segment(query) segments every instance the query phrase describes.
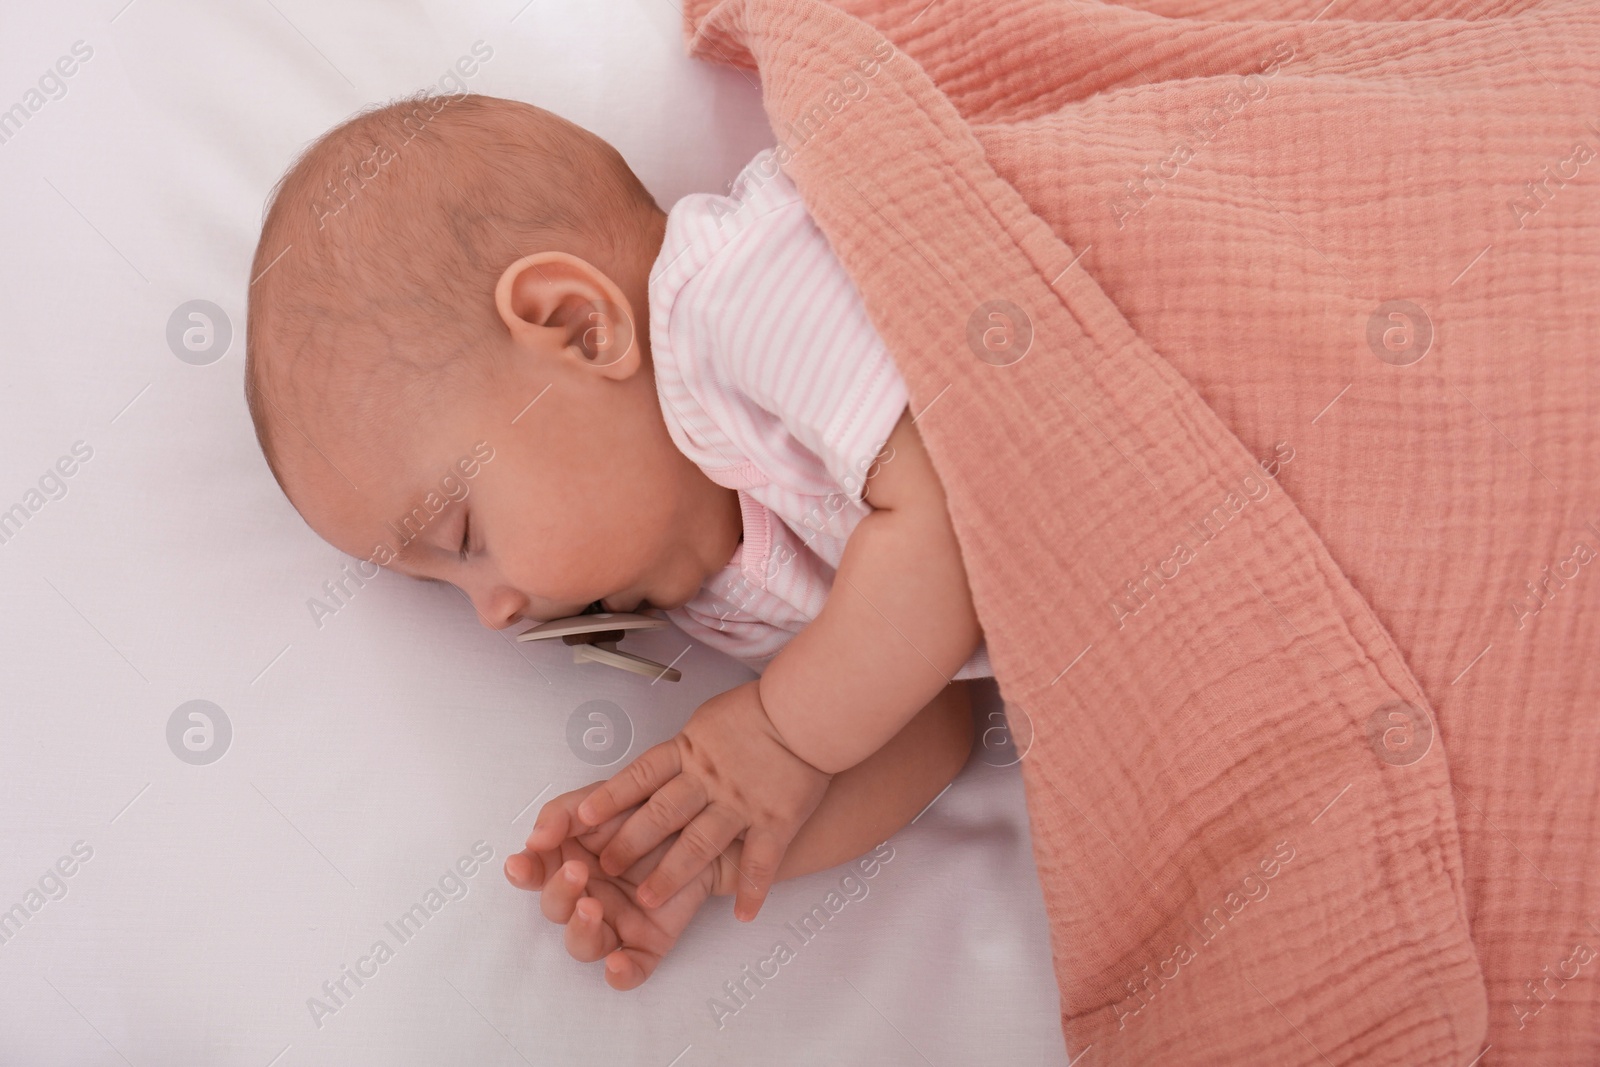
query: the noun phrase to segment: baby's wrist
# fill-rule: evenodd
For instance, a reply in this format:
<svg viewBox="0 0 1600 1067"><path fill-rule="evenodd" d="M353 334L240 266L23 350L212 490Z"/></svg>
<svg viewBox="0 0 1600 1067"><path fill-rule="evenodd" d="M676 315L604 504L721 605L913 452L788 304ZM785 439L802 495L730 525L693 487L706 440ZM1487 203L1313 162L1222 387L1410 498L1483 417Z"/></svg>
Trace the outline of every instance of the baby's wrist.
<svg viewBox="0 0 1600 1067"><path fill-rule="evenodd" d="M791 744L769 712L762 689L765 676L754 681L756 703L760 710L766 731L787 753L821 774L832 774L823 771Z"/></svg>

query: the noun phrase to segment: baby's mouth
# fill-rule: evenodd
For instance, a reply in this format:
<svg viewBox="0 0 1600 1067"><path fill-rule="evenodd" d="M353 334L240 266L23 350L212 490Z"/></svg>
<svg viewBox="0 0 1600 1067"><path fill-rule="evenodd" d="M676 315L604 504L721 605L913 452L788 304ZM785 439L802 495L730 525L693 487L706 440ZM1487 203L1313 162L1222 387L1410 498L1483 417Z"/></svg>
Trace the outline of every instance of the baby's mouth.
<svg viewBox="0 0 1600 1067"><path fill-rule="evenodd" d="M585 609L584 614L599 612L630 613L641 613L650 610L653 606L646 600L639 600L629 607L609 607L603 599L595 602Z"/></svg>

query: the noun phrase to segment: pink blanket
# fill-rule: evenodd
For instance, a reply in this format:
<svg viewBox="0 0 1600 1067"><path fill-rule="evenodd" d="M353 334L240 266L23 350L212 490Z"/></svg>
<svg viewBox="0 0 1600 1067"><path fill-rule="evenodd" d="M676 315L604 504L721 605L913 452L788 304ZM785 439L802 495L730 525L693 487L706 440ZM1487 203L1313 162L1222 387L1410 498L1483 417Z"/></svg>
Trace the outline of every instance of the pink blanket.
<svg viewBox="0 0 1600 1067"><path fill-rule="evenodd" d="M1600 93L1600 9L1589 0L1129 0L687 0L690 53L758 76L785 166L854 278L908 382L922 434L943 478L992 660L1013 718L1032 729L1022 765L1069 1050L1088 1064L1600 1064Z"/></svg>

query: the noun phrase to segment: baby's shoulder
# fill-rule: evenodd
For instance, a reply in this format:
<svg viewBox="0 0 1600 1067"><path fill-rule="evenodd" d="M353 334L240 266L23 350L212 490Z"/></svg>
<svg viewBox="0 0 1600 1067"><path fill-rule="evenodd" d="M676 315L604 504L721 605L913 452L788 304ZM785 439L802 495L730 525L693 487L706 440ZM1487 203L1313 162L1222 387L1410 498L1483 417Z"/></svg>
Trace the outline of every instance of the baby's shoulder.
<svg viewBox="0 0 1600 1067"><path fill-rule="evenodd" d="M758 153L730 182L724 194L696 193L682 198L669 210L667 231L652 280L677 288L702 290L747 280L765 264L787 262L819 247L832 250L816 225L797 187L778 165L773 148Z"/></svg>
<svg viewBox="0 0 1600 1067"><path fill-rule="evenodd" d="M673 416L719 442L717 452L747 457L768 479L806 495L823 495L849 479L859 482L859 461L874 454L908 401L897 368L872 323L858 288L769 149L743 168L727 196L699 195L669 212L668 246L662 251L664 289L652 293L651 336L665 356L658 363L658 385Z"/></svg>

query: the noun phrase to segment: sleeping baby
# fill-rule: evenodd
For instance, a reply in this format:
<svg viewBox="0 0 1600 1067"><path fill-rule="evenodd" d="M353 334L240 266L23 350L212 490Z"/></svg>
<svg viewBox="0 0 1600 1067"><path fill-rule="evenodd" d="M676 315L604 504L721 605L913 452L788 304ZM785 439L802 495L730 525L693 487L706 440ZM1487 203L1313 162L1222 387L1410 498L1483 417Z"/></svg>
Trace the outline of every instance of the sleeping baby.
<svg viewBox="0 0 1600 1067"><path fill-rule="evenodd" d="M759 677L702 703L677 736L646 751L615 776L552 799L504 871L512 884L535 892L575 959L605 962L606 982L621 990L643 983L710 895L734 895L736 916L753 919L773 882L852 860L909 822L964 766L973 735L963 679L991 674L941 487L907 406L907 390L843 268L780 167L786 148L758 153L725 196L691 194L664 213L611 145L551 113L514 101L464 94L413 99L364 112L325 134L302 154L272 192L251 272L245 388L258 439L278 484L308 524L336 548L386 568L459 588L492 629L600 610L661 612L689 635L752 666ZM433 490L461 458L487 446L495 459L476 468L470 490L446 500Z"/></svg>

